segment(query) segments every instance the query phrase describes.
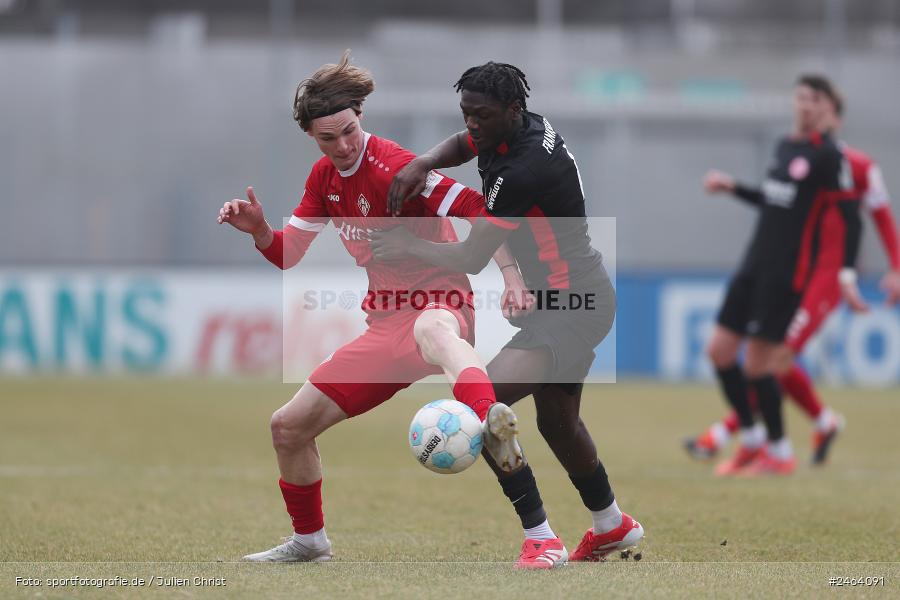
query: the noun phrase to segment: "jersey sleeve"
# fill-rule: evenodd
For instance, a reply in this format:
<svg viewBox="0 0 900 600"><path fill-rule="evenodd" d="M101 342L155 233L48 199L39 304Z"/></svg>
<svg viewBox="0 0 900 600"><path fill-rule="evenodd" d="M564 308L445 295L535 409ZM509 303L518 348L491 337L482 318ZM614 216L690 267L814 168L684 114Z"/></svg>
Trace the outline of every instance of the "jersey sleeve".
<svg viewBox="0 0 900 600"><path fill-rule="evenodd" d="M900 271L900 242L896 222L894 217L888 192L880 168L876 163L872 163L867 170L867 183L866 190L863 196L863 204L869 211L874 221L880 238L892 270Z"/></svg>
<svg viewBox="0 0 900 600"><path fill-rule="evenodd" d="M308 179L301 201L295 209L288 222L283 229L274 231L273 243L265 249L259 249L263 256L270 262L281 269L287 269L295 265L300 261L319 232L323 230L329 219L321 192L320 176L315 166Z"/></svg>
<svg viewBox="0 0 900 600"><path fill-rule="evenodd" d="M867 183L866 190L862 199L864 204L868 210L873 211L884 206L890 206L890 197L880 168L878 164L872 163L869 167L866 174Z"/></svg>
<svg viewBox="0 0 900 600"><path fill-rule="evenodd" d="M734 197L747 203L754 206L761 206L764 202L764 195L759 187L756 187L739 182L736 182L733 192Z"/></svg>
<svg viewBox="0 0 900 600"><path fill-rule="evenodd" d="M485 205L483 195L436 171L431 171L427 178L425 188L418 198L429 212L442 217L447 216L464 218L471 221L485 213Z"/></svg>
<svg viewBox="0 0 900 600"><path fill-rule="evenodd" d="M472 220L484 214L484 198L476 191L435 170L429 172L426 181L425 188L417 199L425 208L428 213L442 217L446 216L462 218ZM413 153L405 149L398 147L391 157L391 167L396 173L416 157Z"/></svg>

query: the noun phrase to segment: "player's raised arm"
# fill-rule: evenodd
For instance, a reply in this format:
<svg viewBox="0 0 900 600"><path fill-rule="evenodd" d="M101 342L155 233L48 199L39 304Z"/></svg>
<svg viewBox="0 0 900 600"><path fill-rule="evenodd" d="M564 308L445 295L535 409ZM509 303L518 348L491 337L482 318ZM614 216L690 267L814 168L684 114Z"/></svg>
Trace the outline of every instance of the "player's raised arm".
<svg viewBox="0 0 900 600"><path fill-rule="evenodd" d="M255 196L252 186L247 188L247 194L248 200L236 199L225 203L219 212L217 220L219 224L227 223L239 230L252 236L258 248L262 250L267 248L272 244L274 235L272 229L265 218L262 205Z"/></svg>
<svg viewBox="0 0 900 600"><path fill-rule="evenodd" d="M704 190L709 194L728 193L741 200L751 205L758 206L762 204L764 199L762 191L758 188L740 183L733 178L730 174L716 170L710 170L703 179Z"/></svg>
<svg viewBox="0 0 900 600"><path fill-rule="evenodd" d="M256 247L267 260L281 269L287 269L298 263L305 254L312 241L325 224L307 222L294 216L283 230L273 230L264 217L262 205L258 200L252 187L247 187L248 200L236 199L225 203L220 211L217 220L219 224L228 223L240 231L250 234L253 238Z"/></svg>
<svg viewBox="0 0 900 600"><path fill-rule="evenodd" d="M406 166L396 173L391 183L388 194L388 206L390 213L394 216L398 216L406 202L422 193L425 188L428 175L431 170L458 166L472 159L476 155L467 142L467 132L463 131L451 136L428 151L409 162Z"/></svg>

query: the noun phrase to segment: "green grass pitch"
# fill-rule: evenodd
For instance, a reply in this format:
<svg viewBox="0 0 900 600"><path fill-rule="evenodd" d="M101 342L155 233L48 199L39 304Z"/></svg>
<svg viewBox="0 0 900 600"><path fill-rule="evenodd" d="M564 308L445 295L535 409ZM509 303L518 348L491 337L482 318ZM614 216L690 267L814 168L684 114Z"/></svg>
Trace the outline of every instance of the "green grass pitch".
<svg viewBox="0 0 900 600"><path fill-rule="evenodd" d="M411 415L426 401L450 395L446 385L416 386L376 410L324 434L319 444L325 467L325 513L336 560L323 565L264 565L235 563L242 554L270 547L291 530L277 486L277 470L267 428L270 413L292 395L294 386L252 381L210 382L191 380L3 379L0 390L0 597L193 598L451 598L824 597L841 593L859 597L899 596L900 576L900 445L897 441L900 406L897 390L824 389L824 399L848 417L848 428L836 443L831 463L817 471L808 466L810 425L791 407L788 423L802 465L791 479L719 480L711 476L712 465L689 461L679 445L684 435L697 432L723 411L714 386L681 386L634 382L587 386L582 412L609 473L621 507L639 519L647 530L640 561L568 566L553 572L518 572L510 568L522 542L518 521L488 469L480 463L461 475L439 476L419 467L407 447L406 432ZM590 522L576 492L536 431L533 406L527 399L518 404L522 442L536 475L554 528L572 551ZM147 587L48 588L48 578L154 577ZM884 577L884 586L837 591L827 581L832 577ZM193 577L225 578L225 587L193 585ZM190 583L180 587L160 587L158 577L181 577ZM40 578L42 587L16 586L16 577Z"/></svg>

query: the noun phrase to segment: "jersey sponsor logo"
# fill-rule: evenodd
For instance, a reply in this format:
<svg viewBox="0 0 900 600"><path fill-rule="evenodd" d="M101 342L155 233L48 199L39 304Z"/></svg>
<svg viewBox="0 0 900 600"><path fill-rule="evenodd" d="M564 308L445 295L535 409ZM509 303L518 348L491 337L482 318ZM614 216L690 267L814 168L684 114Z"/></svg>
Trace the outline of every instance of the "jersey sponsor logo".
<svg viewBox="0 0 900 600"><path fill-rule="evenodd" d="M773 179L766 179L762 185L762 190L768 204L779 206L785 208L789 208L793 205L797 192L797 188L796 184L781 181Z"/></svg>
<svg viewBox="0 0 900 600"><path fill-rule="evenodd" d="M810 171L810 163L804 156L796 156L789 164L788 171L792 179L796 181L800 181L806 178Z"/></svg>
<svg viewBox="0 0 900 600"><path fill-rule="evenodd" d="M490 191L488 197L487 206L488 210L492 210L498 193L503 181L503 177L498 177Z"/></svg>
<svg viewBox="0 0 900 600"><path fill-rule="evenodd" d="M363 215L363 216L367 216L370 209L370 204L364 196L365 195L361 194L360 195L357 201L358 207Z"/></svg>
<svg viewBox="0 0 900 600"><path fill-rule="evenodd" d="M556 139L556 132L546 118L543 118L543 124L545 129L543 139L542 147L546 150L548 154L551 154L555 147Z"/></svg>
<svg viewBox="0 0 900 600"><path fill-rule="evenodd" d="M344 222L339 225L341 226L336 226L339 236L348 241L368 241L370 238L369 233L374 230L360 227Z"/></svg>
<svg viewBox="0 0 900 600"><path fill-rule="evenodd" d="M436 172L432 170L428 174L426 178L425 187L421 195L421 196L428 199L438 184L443 180L443 176Z"/></svg>
<svg viewBox="0 0 900 600"><path fill-rule="evenodd" d="M336 203L340 201L340 196L337 194L328 194L327 197L328 200Z"/></svg>

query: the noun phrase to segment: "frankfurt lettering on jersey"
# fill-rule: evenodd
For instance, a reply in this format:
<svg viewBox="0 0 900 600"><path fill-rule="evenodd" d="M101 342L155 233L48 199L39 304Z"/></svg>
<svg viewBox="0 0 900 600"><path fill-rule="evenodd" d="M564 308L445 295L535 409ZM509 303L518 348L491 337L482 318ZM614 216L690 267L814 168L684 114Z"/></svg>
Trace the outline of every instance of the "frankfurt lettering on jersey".
<svg viewBox="0 0 900 600"><path fill-rule="evenodd" d="M509 246L516 259L530 289L568 289L594 285L606 276L602 272L602 256L590 244L581 180L574 158L565 147L564 141L543 116L525 111L522 126L506 143L507 150L480 152L478 158L478 167L482 180L487 212L496 224L513 230L508 239Z"/></svg>
<svg viewBox="0 0 900 600"><path fill-rule="evenodd" d="M544 133L542 147L546 150L548 154L552 154L554 148L556 143L556 133L546 118L544 118L543 122L545 130Z"/></svg>

